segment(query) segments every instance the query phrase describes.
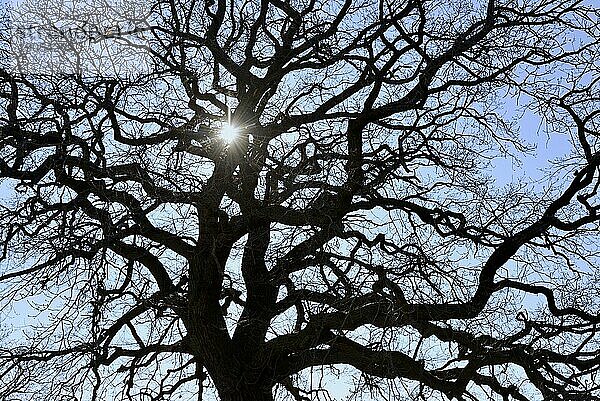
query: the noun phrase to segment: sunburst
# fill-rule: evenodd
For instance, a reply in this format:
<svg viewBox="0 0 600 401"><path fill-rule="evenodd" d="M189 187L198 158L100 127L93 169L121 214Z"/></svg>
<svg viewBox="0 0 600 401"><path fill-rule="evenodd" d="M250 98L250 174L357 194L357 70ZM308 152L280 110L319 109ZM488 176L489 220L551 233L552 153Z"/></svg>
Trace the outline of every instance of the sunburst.
<svg viewBox="0 0 600 401"><path fill-rule="evenodd" d="M236 126L229 122L228 122L221 127L219 134L220 139L224 141L225 143L230 144L234 142L238 137L240 133L240 129Z"/></svg>

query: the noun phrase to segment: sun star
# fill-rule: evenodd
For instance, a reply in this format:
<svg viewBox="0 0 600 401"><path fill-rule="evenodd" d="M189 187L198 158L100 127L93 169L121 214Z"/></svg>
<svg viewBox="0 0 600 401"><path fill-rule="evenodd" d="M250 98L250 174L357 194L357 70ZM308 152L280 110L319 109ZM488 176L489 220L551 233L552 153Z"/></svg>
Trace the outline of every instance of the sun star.
<svg viewBox="0 0 600 401"><path fill-rule="evenodd" d="M236 140L239 134L239 128L229 123L225 123L227 124L224 124L220 131L219 135L222 140L227 143L230 144Z"/></svg>

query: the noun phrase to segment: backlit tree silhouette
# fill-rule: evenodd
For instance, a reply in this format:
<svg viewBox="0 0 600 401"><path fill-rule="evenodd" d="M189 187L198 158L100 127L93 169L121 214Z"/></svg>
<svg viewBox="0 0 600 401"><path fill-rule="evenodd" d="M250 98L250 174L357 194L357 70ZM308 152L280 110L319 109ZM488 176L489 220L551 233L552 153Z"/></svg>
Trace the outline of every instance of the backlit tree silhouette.
<svg viewBox="0 0 600 401"><path fill-rule="evenodd" d="M349 397L395 399L599 400L599 257L600 92L598 10L588 2L573 0L432 1L428 0L152 0L136 2L28 0L6 11L0 45L4 65L0 72L1 261L0 266L0 397L4 400L164 400L213 398L224 400L325 399L343 387ZM529 166L536 142L565 145L540 154L543 174ZM529 121L540 125L536 133L524 128Z"/></svg>

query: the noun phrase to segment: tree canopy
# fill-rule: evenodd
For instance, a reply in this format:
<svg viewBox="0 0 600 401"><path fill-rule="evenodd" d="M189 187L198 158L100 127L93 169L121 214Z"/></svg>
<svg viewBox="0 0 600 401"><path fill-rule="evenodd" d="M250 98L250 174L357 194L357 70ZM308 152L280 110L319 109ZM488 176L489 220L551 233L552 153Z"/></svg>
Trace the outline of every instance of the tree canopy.
<svg viewBox="0 0 600 401"><path fill-rule="evenodd" d="M327 400L342 386L350 399L473 400L600 400L599 276L600 92L598 8L590 1L568 0L205 0L25 0L5 7L0 38L0 184L0 397L4 400L176 400L180 399L261 400Z"/></svg>

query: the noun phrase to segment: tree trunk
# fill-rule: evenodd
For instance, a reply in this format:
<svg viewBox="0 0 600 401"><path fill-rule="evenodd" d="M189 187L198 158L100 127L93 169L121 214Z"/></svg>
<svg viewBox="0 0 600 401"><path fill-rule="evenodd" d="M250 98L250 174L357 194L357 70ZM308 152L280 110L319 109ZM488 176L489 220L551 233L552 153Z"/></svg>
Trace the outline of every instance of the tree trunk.
<svg viewBox="0 0 600 401"><path fill-rule="evenodd" d="M274 399L272 394L272 390L269 388L260 387L256 385L241 384L237 389L230 389L222 391L219 391L219 394L221 401L273 401Z"/></svg>

